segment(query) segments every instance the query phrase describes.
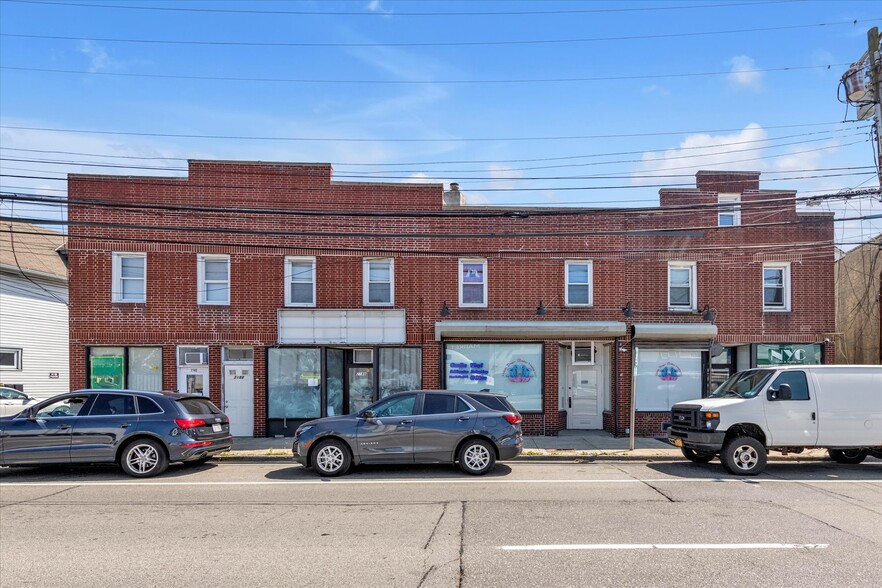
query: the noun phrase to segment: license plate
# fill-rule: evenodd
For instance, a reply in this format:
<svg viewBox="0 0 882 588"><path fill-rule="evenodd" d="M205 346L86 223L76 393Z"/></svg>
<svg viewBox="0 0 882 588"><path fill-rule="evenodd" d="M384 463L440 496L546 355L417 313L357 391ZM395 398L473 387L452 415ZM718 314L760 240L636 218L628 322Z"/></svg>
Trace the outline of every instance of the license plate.
<svg viewBox="0 0 882 588"><path fill-rule="evenodd" d="M683 445L683 440L678 438L673 440L674 445L678 447L682 447Z"/></svg>
<svg viewBox="0 0 882 588"><path fill-rule="evenodd" d="M216 423L212 425L212 428L214 432L221 432L222 430L222 428L221 424Z"/></svg>

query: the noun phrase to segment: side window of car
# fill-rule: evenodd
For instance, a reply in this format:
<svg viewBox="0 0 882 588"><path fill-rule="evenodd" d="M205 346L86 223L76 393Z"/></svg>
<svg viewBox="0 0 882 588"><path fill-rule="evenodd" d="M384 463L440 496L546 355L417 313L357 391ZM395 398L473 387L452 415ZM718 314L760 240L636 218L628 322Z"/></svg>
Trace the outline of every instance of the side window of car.
<svg viewBox="0 0 882 588"><path fill-rule="evenodd" d="M416 395L406 395L390 399L377 405L374 409L375 417L405 416L409 416L414 414Z"/></svg>
<svg viewBox="0 0 882 588"><path fill-rule="evenodd" d="M791 400L809 400L809 391L805 372L801 371L785 371L777 377L770 388L773 390L778 390L782 384L789 384L792 394Z"/></svg>
<svg viewBox="0 0 882 588"><path fill-rule="evenodd" d="M455 396L448 394L433 394L427 393L424 400L423 415L444 414L450 414L455 412L456 400Z"/></svg>
<svg viewBox="0 0 882 588"><path fill-rule="evenodd" d="M136 414L134 397L128 395L112 394L99 394L90 412L90 416L128 415L132 415Z"/></svg>
<svg viewBox="0 0 882 588"><path fill-rule="evenodd" d="M458 413L467 412L473 409L461 398L457 396L456 401L456 408L455 412Z"/></svg>
<svg viewBox="0 0 882 588"><path fill-rule="evenodd" d="M141 414L158 414L164 412L153 400L143 397L139 396L137 397L138 411Z"/></svg>
<svg viewBox="0 0 882 588"><path fill-rule="evenodd" d="M36 416L42 418L64 417L77 416L89 399L89 396L73 396L57 401L43 407L38 411Z"/></svg>

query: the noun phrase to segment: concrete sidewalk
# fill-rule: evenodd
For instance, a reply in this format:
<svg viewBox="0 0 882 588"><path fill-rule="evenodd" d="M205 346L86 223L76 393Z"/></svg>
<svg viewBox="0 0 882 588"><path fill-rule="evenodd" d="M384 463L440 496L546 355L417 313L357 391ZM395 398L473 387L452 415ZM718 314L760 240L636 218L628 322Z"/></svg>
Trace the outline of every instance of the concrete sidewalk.
<svg viewBox="0 0 882 588"><path fill-rule="evenodd" d="M558 437L524 436L523 454L516 459L536 461L651 460L684 460L681 451L662 438L636 438L634 451L629 450L629 437L615 437L604 431L577 431L565 430ZM223 460L272 461L292 458L292 441L290 437L267 438L253 438L242 437L234 439L233 450L217 456ZM803 453L784 456L777 452L769 455L769 460L812 460L827 459L826 450L807 450Z"/></svg>

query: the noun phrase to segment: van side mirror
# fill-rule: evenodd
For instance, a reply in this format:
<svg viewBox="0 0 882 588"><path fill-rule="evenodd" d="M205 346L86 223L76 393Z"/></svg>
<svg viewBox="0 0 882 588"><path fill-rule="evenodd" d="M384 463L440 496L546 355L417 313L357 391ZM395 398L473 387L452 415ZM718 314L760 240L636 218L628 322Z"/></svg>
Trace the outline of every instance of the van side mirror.
<svg viewBox="0 0 882 588"><path fill-rule="evenodd" d="M792 390L789 384L782 383L779 387L777 391L772 391L772 400L792 400Z"/></svg>

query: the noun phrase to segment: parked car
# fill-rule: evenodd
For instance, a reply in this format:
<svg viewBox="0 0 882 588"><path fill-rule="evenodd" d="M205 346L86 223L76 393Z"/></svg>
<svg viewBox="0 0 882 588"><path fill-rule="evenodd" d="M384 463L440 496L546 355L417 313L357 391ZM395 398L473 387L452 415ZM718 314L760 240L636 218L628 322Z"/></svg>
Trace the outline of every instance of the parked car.
<svg viewBox="0 0 882 588"><path fill-rule="evenodd" d="M0 387L0 417L14 415L20 412L29 406L36 404L38 400L16 389L7 387Z"/></svg>
<svg viewBox="0 0 882 588"><path fill-rule="evenodd" d="M0 418L0 466L34 466L56 464L101 463L118 463L125 473L135 477L150 477L162 473L171 462L203 463L216 453L232 449L232 439L229 430L229 419L204 396L127 390L83 390L57 396L34 405L14 416Z"/></svg>
<svg viewBox="0 0 882 588"><path fill-rule="evenodd" d="M293 454L298 462L323 476L338 476L347 472L351 466L360 464L457 463L464 473L476 475L484 474L493 468L497 460L513 459L522 451L521 416L501 394L449 391L440 391L411 391L392 394L351 415L322 418L305 423L297 429L293 442Z"/></svg>
<svg viewBox="0 0 882 588"><path fill-rule="evenodd" d="M733 375L709 397L675 404L672 409L669 439L682 450L683 455L693 462L706 463L718 456L726 469L735 475L757 475L765 469L769 450L798 453L807 448L825 448L833 460L845 464L860 464L869 454L882 458L882 366L838 365L810 365L751 369Z"/></svg>

